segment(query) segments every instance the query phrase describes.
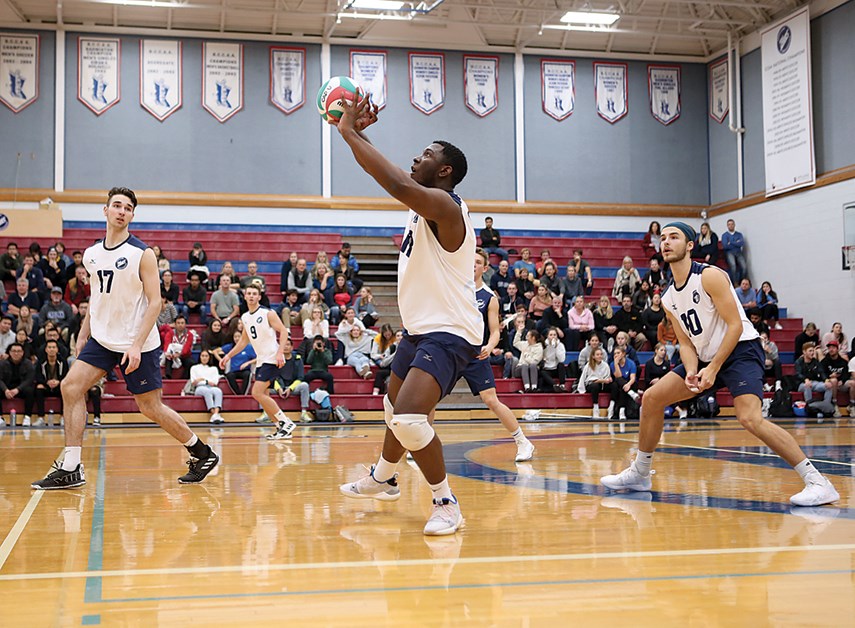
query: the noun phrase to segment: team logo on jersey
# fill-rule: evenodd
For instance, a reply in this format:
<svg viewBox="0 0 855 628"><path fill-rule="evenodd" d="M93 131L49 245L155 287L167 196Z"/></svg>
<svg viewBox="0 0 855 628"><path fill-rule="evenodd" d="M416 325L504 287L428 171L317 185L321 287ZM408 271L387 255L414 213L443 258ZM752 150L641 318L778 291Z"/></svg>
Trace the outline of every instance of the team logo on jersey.
<svg viewBox="0 0 855 628"><path fill-rule="evenodd" d="M480 310L481 309L484 307L485 303L486 302L482 299L478 298L476 301L477 306Z"/></svg>
<svg viewBox="0 0 855 628"><path fill-rule="evenodd" d="M124 269L128 266L128 262L127 258L124 257L118 258L115 263L115 267L120 270Z"/></svg>
<svg viewBox="0 0 855 628"><path fill-rule="evenodd" d="M693 302L697 305L700 301L700 296L698 292L699 291L693 291L692 298Z"/></svg>
<svg viewBox="0 0 855 628"><path fill-rule="evenodd" d="M263 319L263 317L261 316L259 316L256 321L258 324L262 323Z"/></svg>

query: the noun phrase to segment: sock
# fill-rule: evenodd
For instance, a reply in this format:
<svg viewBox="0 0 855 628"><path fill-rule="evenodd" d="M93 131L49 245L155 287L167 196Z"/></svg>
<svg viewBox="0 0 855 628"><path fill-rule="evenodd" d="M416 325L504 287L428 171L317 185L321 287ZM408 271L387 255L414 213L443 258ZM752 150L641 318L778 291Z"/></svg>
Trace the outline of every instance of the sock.
<svg viewBox="0 0 855 628"><path fill-rule="evenodd" d="M511 435L515 442L519 444L526 442L526 437L519 426L516 431L514 431Z"/></svg>
<svg viewBox="0 0 855 628"><path fill-rule="evenodd" d="M189 449L191 447L198 441L198 438L195 434L195 432L187 442L183 443L184 446Z"/></svg>
<svg viewBox="0 0 855 628"><path fill-rule="evenodd" d="M211 451L209 447L194 434L193 437L184 444L185 447L193 457L200 459L207 458Z"/></svg>
<svg viewBox="0 0 855 628"><path fill-rule="evenodd" d="M280 423L287 425L293 423L281 409L275 415L275 419Z"/></svg>
<svg viewBox="0 0 855 628"><path fill-rule="evenodd" d="M638 450L635 462L635 467L639 474L646 477L650 474L654 452L643 452Z"/></svg>
<svg viewBox="0 0 855 628"><path fill-rule="evenodd" d="M82 447L65 447L62 465L62 469L66 471L72 471L76 469L81 462L81 453Z"/></svg>
<svg viewBox="0 0 855 628"><path fill-rule="evenodd" d="M439 500L445 498L455 501L448 483L447 475L440 483L435 485L431 484L429 485L432 491L434 500Z"/></svg>
<svg viewBox="0 0 855 628"><path fill-rule="evenodd" d="M821 481L822 476L809 459L805 458L802 462L798 463L794 468L799 474L802 479L806 484L810 481L818 482Z"/></svg>
<svg viewBox="0 0 855 628"><path fill-rule="evenodd" d="M387 482L389 480L394 476L398 462L393 463L385 460L381 454L374 469L373 478L379 483Z"/></svg>

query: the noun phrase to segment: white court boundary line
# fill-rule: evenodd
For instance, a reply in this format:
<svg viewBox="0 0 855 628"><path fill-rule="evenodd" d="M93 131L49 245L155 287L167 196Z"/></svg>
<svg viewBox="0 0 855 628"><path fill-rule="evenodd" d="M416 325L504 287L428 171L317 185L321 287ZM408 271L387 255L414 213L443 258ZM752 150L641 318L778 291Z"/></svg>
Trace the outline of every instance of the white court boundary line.
<svg viewBox="0 0 855 628"><path fill-rule="evenodd" d="M33 494L0 547L0 571L2 571L4 565L28 523L32 515L44 494L44 490L37 490Z"/></svg>
<svg viewBox="0 0 855 628"><path fill-rule="evenodd" d="M431 566L441 564L459 565L464 564L503 564L533 562L547 562L641 558L654 558L766 554L798 552L826 552L855 551L855 544L811 545L782 547L774 546L761 547L666 550L630 552L577 553L552 555L504 556L434 559L407 559L403 560L324 562L288 564L212 566L206 567L186 567L151 569L101 570L70 572L56 572L0 575L0 581L12 581L83 578L202 574L207 575L237 573L244 575L267 574L272 571L289 572L305 570L374 568L385 566Z"/></svg>

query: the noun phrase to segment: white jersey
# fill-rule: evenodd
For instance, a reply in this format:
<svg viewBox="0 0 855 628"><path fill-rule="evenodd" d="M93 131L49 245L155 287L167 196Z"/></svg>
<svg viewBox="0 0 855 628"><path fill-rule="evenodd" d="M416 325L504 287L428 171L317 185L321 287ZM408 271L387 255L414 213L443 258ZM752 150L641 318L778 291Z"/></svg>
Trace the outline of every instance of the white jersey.
<svg viewBox="0 0 855 628"><path fill-rule="evenodd" d="M720 268L697 262L692 262L691 270L685 284L678 289L673 280L662 296L662 307L674 315L683 331L691 340L701 361L710 363L720 348L727 331L727 323L716 309L711 297L703 288L701 274L704 269L711 268L724 273ZM741 318L742 330L739 341L745 341L759 338L758 333L746 316L732 286L730 291Z"/></svg>
<svg viewBox="0 0 855 628"><path fill-rule="evenodd" d="M270 309L259 307L253 312L246 312L240 317L244 328L256 353L256 367L265 364L276 364L276 356L279 346L275 331L270 324L268 316Z"/></svg>
<svg viewBox="0 0 855 628"><path fill-rule="evenodd" d="M90 334L93 339L109 350L122 353L130 349L138 335L148 303L140 275L140 264L147 245L132 234L124 242L113 248L107 248L102 240L86 249L83 259L84 266L90 276L91 291L89 312ZM160 337L155 325L153 325L140 351L147 352L160 347Z"/></svg>
<svg viewBox="0 0 855 628"><path fill-rule="evenodd" d="M398 262L398 303L403 325L409 335L421 335L434 332L445 332L461 337L471 344L480 346L484 330L483 320L476 303L473 267L476 244L475 235L465 203L456 194L450 193L451 197L460 207L464 222L465 234L464 241L456 251L448 252L443 248L427 222L414 211L410 210Z"/></svg>

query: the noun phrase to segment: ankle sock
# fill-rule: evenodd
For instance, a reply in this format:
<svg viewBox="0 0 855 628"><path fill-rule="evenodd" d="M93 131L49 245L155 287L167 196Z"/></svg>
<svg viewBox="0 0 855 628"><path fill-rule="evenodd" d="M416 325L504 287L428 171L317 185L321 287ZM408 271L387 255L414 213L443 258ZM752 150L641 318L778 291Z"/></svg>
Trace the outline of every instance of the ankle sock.
<svg viewBox="0 0 855 628"><path fill-rule="evenodd" d="M646 477L650 474L654 452L643 452L639 450L637 453L636 459L634 464L636 469L641 475Z"/></svg>
<svg viewBox="0 0 855 628"><path fill-rule="evenodd" d="M283 423L286 425L293 423L282 410L278 410L274 417L278 423Z"/></svg>
<svg viewBox="0 0 855 628"><path fill-rule="evenodd" d="M190 445L185 445L186 448L192 456L198 459L207 458L211 451L209 447L195 435L194 436L195 442Z"/></svg>
<svg viewBox="0 0 855 628"><path fill-rule="evenodd" d="M432 484L429 485L432 491L434 500L437 500L445 498L455 501L453 496L446 476L443 481L436 485Z"/></svg>
<svg viewBox="0 0 855 628"><path fill-rule="evenodd" d="M379 483L387 482L394 476L398 462L393 463L385 460L381 454L376 464L373 473L373 479Z"/></svg>
<svg viewBox="0 0 855 628"><path fill-rule="evenodd" d="M81 453L82 447L65 447L61 468L66 471L72 471L76 469L81 462Z"/></svg>
<svg viewBox="0 0 855 628"><path fill-rule="evenodd" d="M527 441L527 439L522 430L519 426L511 435L517 445L521 444Z"/></svg>
<svg viewBox="0 0 855 628"><path fill-rule="evenodd" d="M806 484L810 481L818 482L822 480L822 476L809 459L805 458L802 462L798 463L794 468L799 474L802 479Z"/></svg>

